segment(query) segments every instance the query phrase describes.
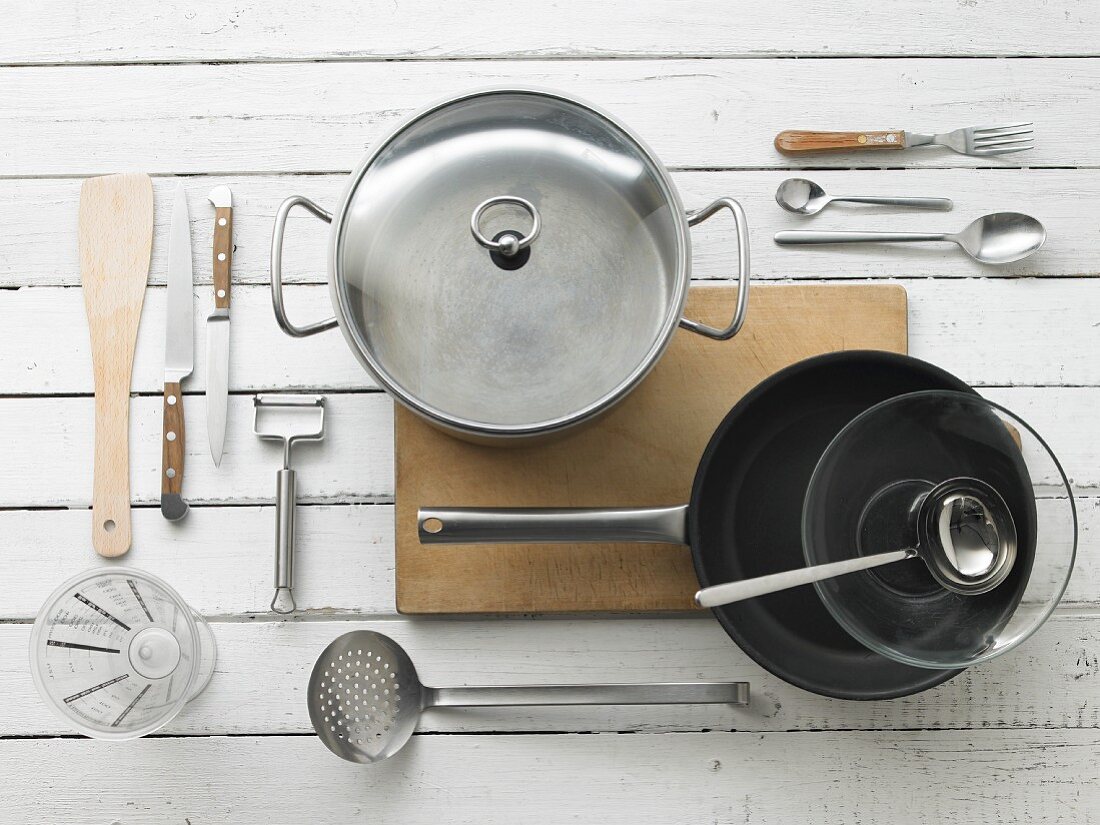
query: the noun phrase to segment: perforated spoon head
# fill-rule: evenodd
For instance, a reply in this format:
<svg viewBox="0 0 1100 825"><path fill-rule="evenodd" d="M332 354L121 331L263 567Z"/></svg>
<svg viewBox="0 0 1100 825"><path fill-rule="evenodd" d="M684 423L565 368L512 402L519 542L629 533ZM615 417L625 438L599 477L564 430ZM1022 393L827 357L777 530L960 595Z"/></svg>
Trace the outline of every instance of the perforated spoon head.
<svg viewBox="0 0 1100 825"><path fill-rule="evenodd" d="M307 702L311 722L321 741L336 755L355 763L372 763L386 759L398 752L412 736L423 708L426 690L420 682L413 662L397 643L383 634L365 630L357 630L340 636L327 646L315 664L309 680Z"/></svg>
<svg viewBox="0 0 1100 825"><path fill-rule="evenodd" d="M797 178L791 178L784 181L777 190L776 201L784 209L795 214L810 215L818 213L829 203L830 199L819 185L807 179Z"/></svg>

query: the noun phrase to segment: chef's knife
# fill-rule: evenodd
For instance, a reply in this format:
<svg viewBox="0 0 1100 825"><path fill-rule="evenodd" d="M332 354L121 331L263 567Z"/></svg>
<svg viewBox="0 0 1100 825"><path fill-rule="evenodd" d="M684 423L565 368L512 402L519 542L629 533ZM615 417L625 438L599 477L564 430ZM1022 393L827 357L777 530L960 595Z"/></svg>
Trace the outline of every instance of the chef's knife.
<svg viewBox="0 0 1100 825"><path fill-rule="evenodd" d="M220 466L223 454L227 415L229 358L232 244L232 197L229 187L222 185L209 192L208 198L216 209L213 249L214 312L207 318L207 426L210 452L216 466Z"/></svg>
<svg viewBox="0 0 1100 825"><path fill-rule="evenodd" d="M185 189L182 183L177 187L169 238L168 257L162 453L161 513L165 518L176 522L187 514L189 507L182 497L184 469L185 439L183 400L180 384L193 371L194 351L193 282L189 215Z"/></svg>

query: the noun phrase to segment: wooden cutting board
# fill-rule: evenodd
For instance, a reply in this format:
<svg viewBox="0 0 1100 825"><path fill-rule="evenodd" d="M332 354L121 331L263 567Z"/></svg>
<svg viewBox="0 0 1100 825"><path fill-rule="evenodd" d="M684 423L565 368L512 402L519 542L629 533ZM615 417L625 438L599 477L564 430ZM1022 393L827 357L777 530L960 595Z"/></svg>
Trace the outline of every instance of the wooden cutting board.
<svg viewBox="0 0 1100 825"><path fill-rule="evenodd" d="M417 539L416 518L420 506L614 506L679 504L688 502L697 463L716 425L745 393L775 371L810 356L848 348L907 352L907 298L903 287L894 285L789 285L753 285L745 327L732 341L714 342L681 329L652 373L626 400L598 421L555 441L513 448L472 445L443 434L398 405L395 415L396 513L396 596L399 613L450 613L686 610L691 608L697 585L688 548L678 546L631 544L488 545L422 546ZM735 295L729 286L693 287L685 314L719 327L727 322Z"/></svg>

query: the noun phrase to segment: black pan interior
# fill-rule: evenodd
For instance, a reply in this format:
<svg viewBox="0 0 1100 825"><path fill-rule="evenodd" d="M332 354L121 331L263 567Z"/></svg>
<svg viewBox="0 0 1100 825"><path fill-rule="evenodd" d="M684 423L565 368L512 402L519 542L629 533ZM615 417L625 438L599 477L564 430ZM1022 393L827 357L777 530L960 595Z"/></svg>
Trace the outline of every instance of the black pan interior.
<svg viewBox="0 0 1100 825"><path fill-rule="evenodd" d="M943 370L911 357L876 351L851 351L814 357L798 363L765 380L739 402L720 424L703 456L695 479L689 516L689 533L697 576L702 587L806 566L801 544L801 516L808 480L828 444L853 417L886 399L910 392L938 389L973 392L964 382ZM873 653L849 636L829 614L813 587L808 585L715 609L715 615L731 638L761 666L792 684L817 694L846 699L883 699L912 694L944 682L960 672L914 668Z"/></svg>

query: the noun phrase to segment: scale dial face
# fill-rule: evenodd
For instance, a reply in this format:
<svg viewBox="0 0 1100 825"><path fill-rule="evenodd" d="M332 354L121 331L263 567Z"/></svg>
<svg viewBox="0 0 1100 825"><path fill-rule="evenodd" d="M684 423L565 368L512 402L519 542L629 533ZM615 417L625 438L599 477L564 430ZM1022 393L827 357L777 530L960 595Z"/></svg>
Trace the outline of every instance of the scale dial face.
<svg viewBox="0 0 1100 825"><path fill-rule="evenodd" d="M140 571L118 568L91 571L66 583L49 598L37 617L31 637L31 665L37 688L52 709L88 736L110 739L127 739L145 735L171 720L191 696L199 670L200 632L191 609L165 583Z"/></svg>

